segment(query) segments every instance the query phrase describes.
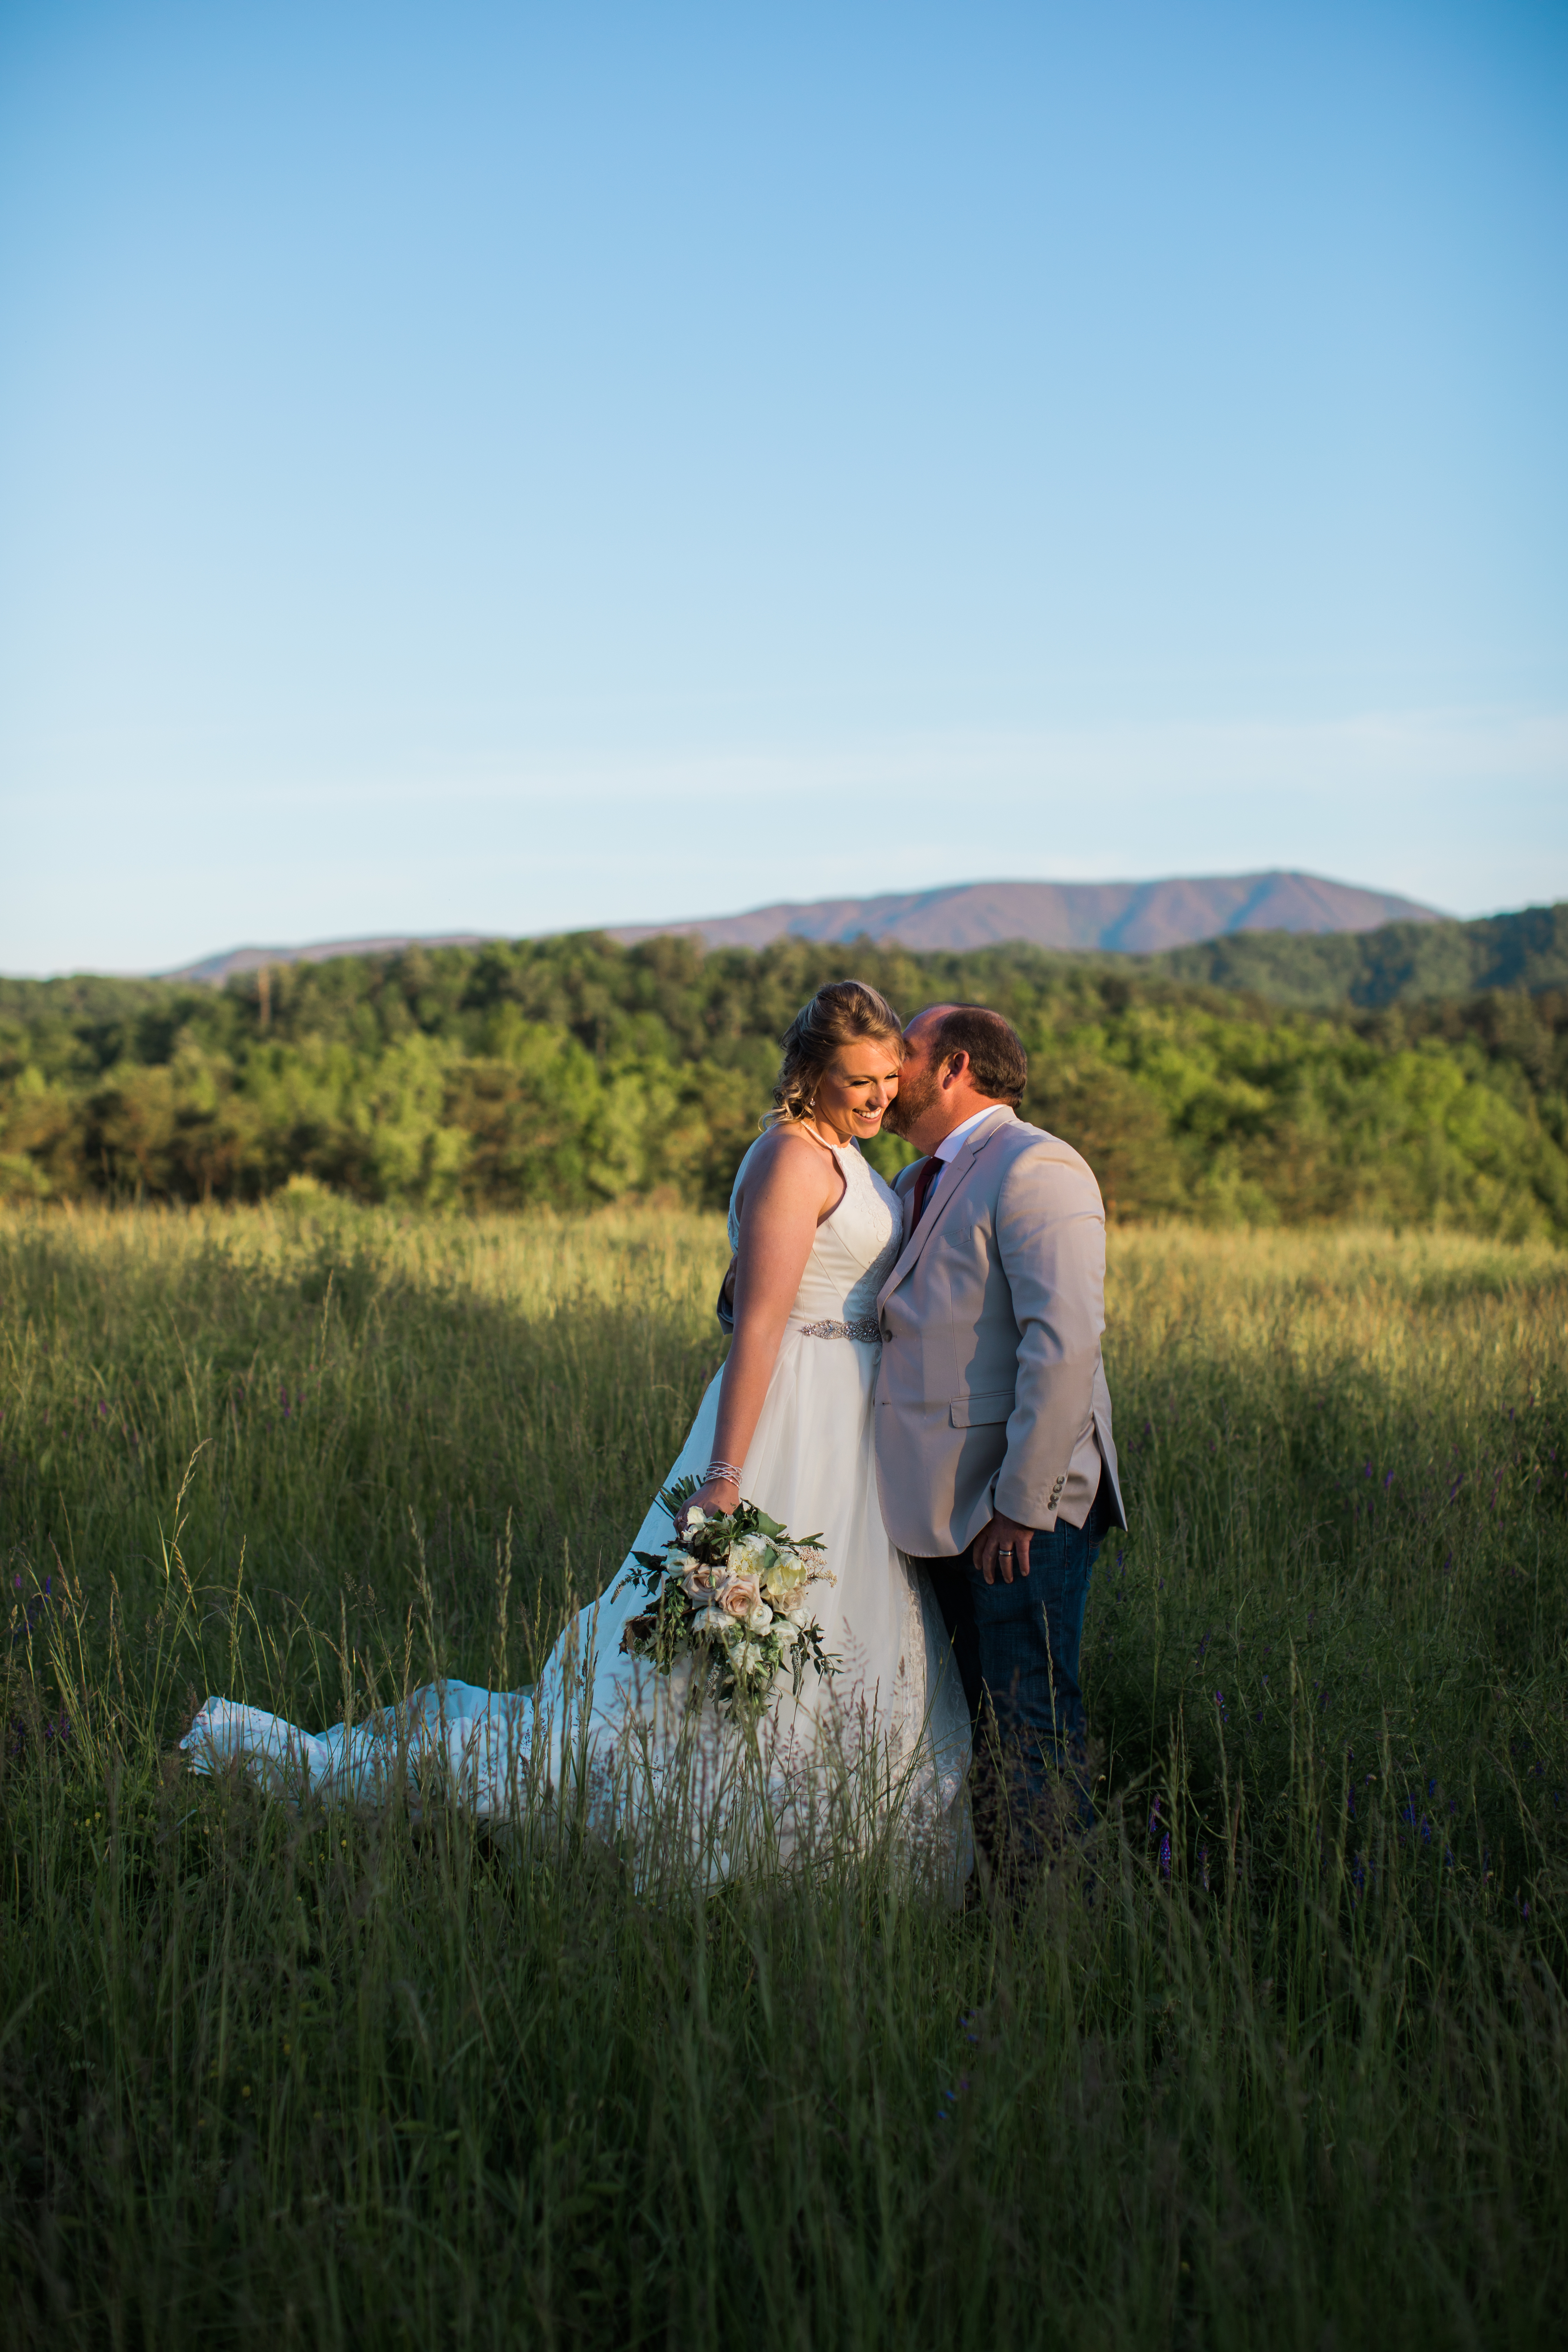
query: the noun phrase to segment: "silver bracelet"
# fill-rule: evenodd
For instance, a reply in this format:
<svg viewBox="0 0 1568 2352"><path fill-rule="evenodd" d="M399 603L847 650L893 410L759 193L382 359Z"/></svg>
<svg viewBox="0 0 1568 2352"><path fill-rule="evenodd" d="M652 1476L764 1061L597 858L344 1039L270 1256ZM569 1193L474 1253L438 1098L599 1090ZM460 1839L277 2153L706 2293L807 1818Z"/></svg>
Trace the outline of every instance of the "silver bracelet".
<svg viewBox="0 0 1568 2352"><path fill-rule="evenodd" d="M700 1483L704 1484L714 1482L740 1484L741 1465L716 1459L709 1465Z"/></svg>

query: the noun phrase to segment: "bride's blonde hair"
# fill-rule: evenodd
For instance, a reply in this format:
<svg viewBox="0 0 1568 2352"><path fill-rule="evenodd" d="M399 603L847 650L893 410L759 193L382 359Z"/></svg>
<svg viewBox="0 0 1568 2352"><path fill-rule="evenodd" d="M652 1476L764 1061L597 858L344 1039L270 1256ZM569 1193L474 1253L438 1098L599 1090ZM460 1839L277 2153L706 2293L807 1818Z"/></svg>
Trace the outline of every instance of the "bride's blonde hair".
<svg viewBox="0 0 1568 2352"><path fill-rule="evenodd" d="M865 983L851 980L829 983L819 989L792 1022L783 1039L783 1056L773 1092L773 1107L762 1122L764 1127L797 1121L808 1116L819 1084L839 1047L862 1040L886 1042L894 1059L900 1063L906 1054L899 1015L880 992Z"/></svg>

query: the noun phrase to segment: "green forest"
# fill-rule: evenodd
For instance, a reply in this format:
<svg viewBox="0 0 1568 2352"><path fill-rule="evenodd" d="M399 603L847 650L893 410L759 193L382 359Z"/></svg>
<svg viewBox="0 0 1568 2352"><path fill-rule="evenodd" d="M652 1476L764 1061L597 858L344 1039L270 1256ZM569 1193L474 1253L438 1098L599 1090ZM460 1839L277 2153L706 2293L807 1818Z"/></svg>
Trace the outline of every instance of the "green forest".
<svg viewBox="0 0 1568 2352"><path fill-rule="evenodd" d="M992 1003L1016 1023L1031 1056L1025 1116L1070 1139L1096 1168L1112 1217L1259 1223L1350 1218L1568 1239L1568 906L1467 924L1399 925L1355 939L1247 935L1153 957L1070 957L1017 946L952 954L790 941L762 950L712 950L670 937L624 949L595 934L278 966L225 985L95 978L0 982L0 1196L14 1201L257 1199L304 1179L368 1200L459 1208L588 1207L637 1196L719 1205L768 1100L781 1031L817 983L852 971L885 991L904 1015L943 997ZM890 1137L874 1147L886 1172L906 1154Z"/></svg>

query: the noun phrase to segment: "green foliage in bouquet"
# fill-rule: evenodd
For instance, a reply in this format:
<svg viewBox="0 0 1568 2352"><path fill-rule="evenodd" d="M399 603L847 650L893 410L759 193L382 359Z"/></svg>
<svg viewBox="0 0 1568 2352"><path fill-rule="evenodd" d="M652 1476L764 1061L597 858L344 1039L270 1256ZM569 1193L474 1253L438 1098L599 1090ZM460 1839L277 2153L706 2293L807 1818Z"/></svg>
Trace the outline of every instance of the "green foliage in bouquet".
<svg viewBox="0 0 1568 2352"><path fill-rule="evenodd" d="M786 1670L798 1697L809 1663L820 1676L831 1677L837 1662L825 1653L819 1624L807 1613L806 1592L812 1582L831 1581L817 1537L795 1538L758 1507L742 1500L732 1513L710 1516L696 1507L662 1553L636 1552L632 1580L644 1586L648 1603L623 1629L621 1649L667 1674L687 1656L706 1663L705 1690L725 1714L753 1717L764 1709ZM669 1483L658 1498L675 1524L699 1486L689 1475Z"/></svg>

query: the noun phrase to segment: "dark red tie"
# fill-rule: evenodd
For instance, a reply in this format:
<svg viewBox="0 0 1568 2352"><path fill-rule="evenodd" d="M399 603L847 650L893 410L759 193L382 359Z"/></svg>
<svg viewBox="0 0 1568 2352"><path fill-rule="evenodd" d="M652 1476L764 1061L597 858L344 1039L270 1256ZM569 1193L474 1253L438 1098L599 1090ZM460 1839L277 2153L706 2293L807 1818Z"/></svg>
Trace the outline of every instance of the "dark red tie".
<svg viewBox="0 0 1568 2352"><path fill-rule="evenodd" d="M925 1160L918 1170L913 1189L913 1217L910 1229L911 1234L918 1226L925 1209L930 1192L942 1170L942 1162L933 1154Z"/></svg>

